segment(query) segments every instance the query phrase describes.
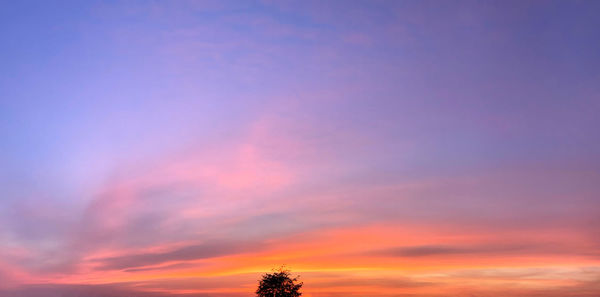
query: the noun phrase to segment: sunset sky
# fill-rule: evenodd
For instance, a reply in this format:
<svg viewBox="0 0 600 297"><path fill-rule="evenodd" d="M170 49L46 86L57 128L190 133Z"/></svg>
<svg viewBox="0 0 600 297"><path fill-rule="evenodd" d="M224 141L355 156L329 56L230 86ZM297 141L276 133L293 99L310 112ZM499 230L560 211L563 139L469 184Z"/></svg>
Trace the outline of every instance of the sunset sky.
<svg viewBox="0 0 600 297"><path fill-rule="evenodd" d="M260 275L284 264L304 282L303 297L541 297L600 297L600 1L243 1L71 1L0 1L0 297L253 297Z"/></svg>

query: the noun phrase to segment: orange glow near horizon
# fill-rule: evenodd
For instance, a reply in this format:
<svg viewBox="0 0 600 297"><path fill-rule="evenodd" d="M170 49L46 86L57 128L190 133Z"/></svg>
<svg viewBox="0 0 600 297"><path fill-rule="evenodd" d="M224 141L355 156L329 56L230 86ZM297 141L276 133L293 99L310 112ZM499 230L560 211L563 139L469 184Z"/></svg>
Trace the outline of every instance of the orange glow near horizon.
<svg viewBox="0 0 600 297"><path fill-rule="evenodd" d="M432 228L419 229L414 227L404 228L376 224L357 227L322 230L286 237L271 243L266 250L201 260L164 262L159 265L141 266L139 271L94 271L93 267L78 274L33 281L33 283L82 284L103 284L136 283L140 290L173 294L192 294L207 293L230 294L251 294L260 275L281 263L285 264L305 282L304 292L309 296L320 296L348 292L355 294L387 295L402 294L433 295L454 290L459 282L462 290L502 290L508 285L515 290L534 290L552 287L565 288L587 281L590 277L582 267L592 267L598 263L586 257L556 254L552 249L546 253L543 248L524 254L490 248L499 244L498 238L485 233L477 234L464 234L446 231L438 232ZM468 252L437 250L432 245L438 241L448 245L484 246L487 250L473 254ZM393 255L384 253L391 248L424 246L426 255ZM500 242L506 245L511 235L515 238L515 243L523 243L523 238L528 237L534 242L547 236L540 234L505 234ZM89 258L91 263L99 257L115 257L120 255L114 251ZM154 248L153 252L168 250L172 247ZM578 242L572 242L573 247L582 244ZM437 252L442 254L426 254ZM190 265L182 268L182 264ZM175 284L164 287L168 283ZM388 236L394 234L402 236Z"/></svg>

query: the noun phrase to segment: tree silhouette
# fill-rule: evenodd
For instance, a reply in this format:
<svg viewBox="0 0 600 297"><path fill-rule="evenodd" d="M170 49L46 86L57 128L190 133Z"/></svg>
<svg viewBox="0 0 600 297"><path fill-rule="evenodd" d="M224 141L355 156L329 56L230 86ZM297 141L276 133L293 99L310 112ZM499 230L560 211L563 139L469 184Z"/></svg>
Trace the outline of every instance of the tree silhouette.
<svg viewBox="0 0 600 297"><path fill-rule="evenodd" d="M267 273L263 275L256 292L257 297L298 297L303 294L299 291L303 284L302 282L298 282L298 277L294 278L291 277L291 272L283 267L273 271L273 273Z"/></svg>

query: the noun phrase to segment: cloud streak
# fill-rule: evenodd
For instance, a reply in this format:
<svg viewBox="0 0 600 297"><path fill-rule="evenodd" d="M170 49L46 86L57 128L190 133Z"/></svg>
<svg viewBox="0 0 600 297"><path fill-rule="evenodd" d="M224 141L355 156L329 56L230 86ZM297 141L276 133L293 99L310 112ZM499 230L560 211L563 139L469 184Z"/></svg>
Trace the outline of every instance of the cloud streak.
<svg viewBox="0 0 600 297"><path fill-rule="evenodd" d="M148 266L162 264L166 262L185 261L205 259L237 254L260 249L263 244L256 242L251 243L245 242L211 242L205 244L185 246L174 250L160 253L148 253L134 254L98 259L93 261L99 263L98 269L102 270L125 269L129 269L144 266Z"/></svg>

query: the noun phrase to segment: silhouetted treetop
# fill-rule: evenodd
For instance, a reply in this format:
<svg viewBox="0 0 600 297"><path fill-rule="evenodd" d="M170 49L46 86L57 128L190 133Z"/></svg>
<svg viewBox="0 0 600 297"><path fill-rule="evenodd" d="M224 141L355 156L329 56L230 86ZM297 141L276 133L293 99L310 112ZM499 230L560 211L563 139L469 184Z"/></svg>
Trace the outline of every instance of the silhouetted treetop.
<svg viewBox="0 0 600 297"><path fill-rule="evenodd" d="M292 278L290 271L282 267L277 270L275 270L271 273L264 274L259 282L258 288L256 292L257 297L298 297L303 294L299 291L303 284L302 282L298 282L298 278Z"/></svg>

